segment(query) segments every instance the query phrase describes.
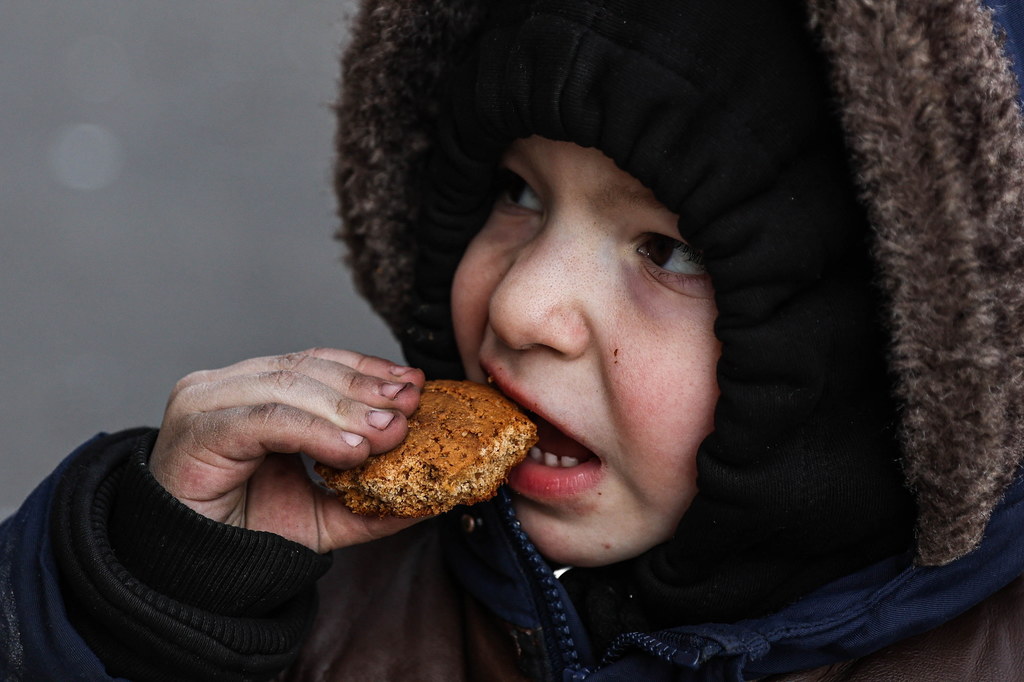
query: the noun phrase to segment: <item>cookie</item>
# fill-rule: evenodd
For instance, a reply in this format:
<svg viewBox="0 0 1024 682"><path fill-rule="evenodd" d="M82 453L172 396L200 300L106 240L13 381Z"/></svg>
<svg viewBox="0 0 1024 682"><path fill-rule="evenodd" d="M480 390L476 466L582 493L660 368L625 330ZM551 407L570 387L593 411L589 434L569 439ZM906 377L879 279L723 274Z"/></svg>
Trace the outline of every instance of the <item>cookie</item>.
<svg viewBox="0 0 1024 682"><path fill-rule="evenodd" d="M339 470L318 463L315 468L328 487L337 491L344 504L357 514L411 518L435 515L461 504L473 504L493 497L513 467L521 462L537 439L537 428L516 405L490 386L466 381L436 380L426 382L418 408L409 419L409 434L398 447L386 453L371 457L354 469Z"/></svg>

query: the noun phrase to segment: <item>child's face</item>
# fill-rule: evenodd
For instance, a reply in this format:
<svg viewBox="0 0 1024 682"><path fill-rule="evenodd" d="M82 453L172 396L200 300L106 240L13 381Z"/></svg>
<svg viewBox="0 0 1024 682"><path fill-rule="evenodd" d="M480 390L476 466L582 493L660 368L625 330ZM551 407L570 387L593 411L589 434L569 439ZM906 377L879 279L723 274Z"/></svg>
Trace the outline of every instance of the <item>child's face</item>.
<svg viewBox="0 0 1024 682"><path fill-rule="evenodd" d="M514 175L458 267L453 288L453 316L460 353L469 378L485 382L489 376L507 394L534 414L540 428L539 447L509 477L520 521L541 552L552 561L581 566L602 565L632 557L669 538L696 492L695 451L710 430L718 393L714 371L720 348L712 330L716 314L711 284L698 255L678 240L677 216L658 203L647 189L597 150L535 137L512 143L502 165Z"/></svg>

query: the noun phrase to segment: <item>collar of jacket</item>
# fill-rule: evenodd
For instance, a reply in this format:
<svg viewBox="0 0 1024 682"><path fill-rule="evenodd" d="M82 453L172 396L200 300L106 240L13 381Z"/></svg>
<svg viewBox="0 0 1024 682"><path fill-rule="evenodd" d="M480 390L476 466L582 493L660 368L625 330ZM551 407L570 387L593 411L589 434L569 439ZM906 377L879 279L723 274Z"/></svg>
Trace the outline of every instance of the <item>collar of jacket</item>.
<svg viewBox="0 0 1024 682"><path fill-rule="evenodd" d="M911 553L895 556L820 588L797 602L769 616L730 624L710 624L620 635L600 660L596 658L564 589L518 525L507 491L494 500L450 515L445 530L446 553L452 569L466 589L503 620L540 642L550 680L675 679L681 668L738 680L819 667L864 656L901 640L948 622L1024 573L1024 546L1017 541L1024 521L1024 474L1019 474L997 508L980 545L970 554L939 568L914 565Z"/></svg>

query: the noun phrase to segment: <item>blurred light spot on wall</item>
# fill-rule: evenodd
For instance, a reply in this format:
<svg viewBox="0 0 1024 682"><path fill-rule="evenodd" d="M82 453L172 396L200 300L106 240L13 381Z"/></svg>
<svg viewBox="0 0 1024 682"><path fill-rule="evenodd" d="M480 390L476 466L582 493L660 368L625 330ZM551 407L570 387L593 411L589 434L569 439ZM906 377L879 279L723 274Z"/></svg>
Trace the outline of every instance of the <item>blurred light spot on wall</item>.
<svg viewBox="0 0 1024 682"><path fill-rule="evenodd" d="M123 164L122 147L117 137L104 127L89 123L80 123L63 127L58 130L49 148L48 161L51 174L59 184L72 189L84 191L100 190L115 182L120 175Z"/></svg>
<svg viewBox="0 0 1024 682"><path fill-rule="evenodd" d="M131 73L126 52L120 43L108 37L99 35L91 35L80 38L74 42L67 52L67 76L71 89L85 101L98 103L111 101L127 89L131 83Z"/></svg>

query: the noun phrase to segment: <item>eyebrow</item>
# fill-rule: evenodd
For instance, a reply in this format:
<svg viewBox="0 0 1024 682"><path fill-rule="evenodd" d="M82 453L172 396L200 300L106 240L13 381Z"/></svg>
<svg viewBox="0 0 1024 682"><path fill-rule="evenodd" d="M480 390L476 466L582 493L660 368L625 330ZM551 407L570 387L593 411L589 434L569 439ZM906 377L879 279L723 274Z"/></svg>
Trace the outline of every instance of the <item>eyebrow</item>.
<svg viewBox="0 0 1024 682"><path fill-rule="evenodd" d="M595 208L606 210L620 208L655 210L668 210L656 197L651 190L645 187L639 189L632 186L615 183L609 183L601 187L595 192L588 195L588 199Z"/></svg>

